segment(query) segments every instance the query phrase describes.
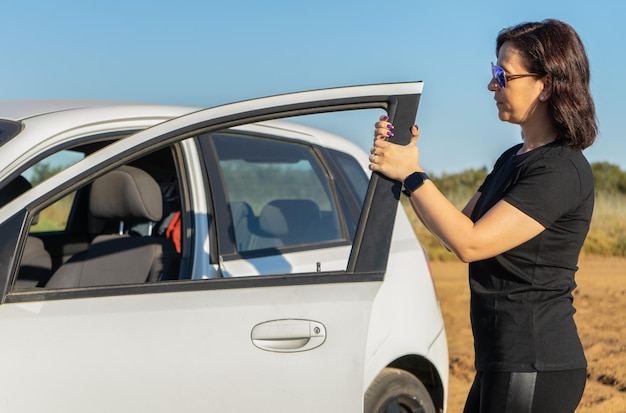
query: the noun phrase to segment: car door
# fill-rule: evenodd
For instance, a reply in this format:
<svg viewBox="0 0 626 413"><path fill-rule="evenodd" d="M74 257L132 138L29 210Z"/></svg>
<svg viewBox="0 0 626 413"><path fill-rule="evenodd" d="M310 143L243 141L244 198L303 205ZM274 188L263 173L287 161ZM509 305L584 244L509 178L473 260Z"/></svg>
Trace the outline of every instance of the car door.
<svg viewBox="0 0 626 413"><path fill-rule="evenodd" d="M328 89L271 97L212 108L169 121L110 145L52 177L0 209L0 231L3 241L0 246L0 328L3 333L0 349L4 357L0 378L0 398L6 412L103 412L172 411L213 412L236 411L280 412L363 411L363 374L372 301L384 280L394 215L401 185L373 174L345 268L295 273L288 272L246 277L224 278L220 268L220 243L216 228L226 219L218 206L218 195L207 177L197 136L230 128L293 115L378 107L387 111L396 127L396 141L407 142L421 92L421 82ZM189 218L187 222L188 280L18 292L11 288L31 217L45 206L89 181L154 149L170 143L180 143Z"/></svg>

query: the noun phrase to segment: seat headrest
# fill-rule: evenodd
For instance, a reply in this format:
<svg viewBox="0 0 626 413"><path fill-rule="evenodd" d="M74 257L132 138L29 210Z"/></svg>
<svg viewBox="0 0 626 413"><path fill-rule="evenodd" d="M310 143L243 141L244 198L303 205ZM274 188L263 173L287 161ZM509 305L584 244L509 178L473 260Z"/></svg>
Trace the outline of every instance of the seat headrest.
<svg viewBox="0 0 626 413"><path fill-rule="evenodd" d="M0 207L8 203L18 196L25 192L29 190L32 186L27 179L20 175L11 181L5 186L0 189Z"/></svg>
<svg viewBox="0 0 626 413"><path fill-rule="evenodd" d="M318 221L320 213L318 205L311 200L303 199L282 199L271 201L263 207L259 217L259 226L261 230L274 236L282 237L291 234L296 234L303 230L309 225Z"/></svg>
<svg viewBox="0 0 626 413"><path fill-rule="evenodd" d="M90 195L90 213L97 218L126 220L143 220L158 221L162 218L163 210L162 194L158 183L146 172L138 168L126 165L110 172L95 180L92 184Z"/></svg>

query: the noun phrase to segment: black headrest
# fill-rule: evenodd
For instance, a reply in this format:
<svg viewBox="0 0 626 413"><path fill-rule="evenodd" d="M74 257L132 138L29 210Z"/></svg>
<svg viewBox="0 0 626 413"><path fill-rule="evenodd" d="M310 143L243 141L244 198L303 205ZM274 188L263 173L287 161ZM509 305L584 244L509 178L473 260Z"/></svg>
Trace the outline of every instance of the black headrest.
<svg viewBox="0 0 626 413"><path fill-rule="evenodd" d="M158 183L146 172L138 168L130 166L123 166L95 180L92 185L90 193L90 211L92 215L99 218L123 220L143 220L158 221L162 218L163 210L162 194Z"/></svg>
<svg viewBox="0 0 626 413"><path fill-rule="evenodd" d="M8 203L21 194L29 190L32 186L27 179L20 175L16 178L9 182L7 185L0 189L0 207Z"/></svg>
<svg viewBox="0 0 626 413"><path fill-rule="evenodd" d="M280 237L290 234L295 234L301 232L308 226L319 221L320 210L316 203L311 200L303 199L282 199L271 201L263 207L259 217L259 225L261 230L269 234Z"/></svg>

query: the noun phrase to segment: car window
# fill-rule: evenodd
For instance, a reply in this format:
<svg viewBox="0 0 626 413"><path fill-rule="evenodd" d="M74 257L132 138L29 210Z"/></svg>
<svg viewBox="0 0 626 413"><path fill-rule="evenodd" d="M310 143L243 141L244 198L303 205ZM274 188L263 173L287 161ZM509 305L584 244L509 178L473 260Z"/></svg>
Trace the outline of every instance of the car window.
<svg viewBox="0 0 626 413"><path fill-rule="evenodd" d="M67 149L56 152L33 165L25 171L24 170L23 176L34 186L79 161L85 157L85 153L78 150Z"/></svg>
<svg viewBox="0 0 626 413"><path fill-rule="evenodd" d="M25 243L13 291L26 291L36 289L62 289L82 287L97 287L179 279L183 244L184 225L187 221L180 200L181 189L172 148L167 147L148 154L99 177L42 210L32 219L33 224Z"/></svg>
<svg viewBox="0 0 626 413"><path fill-rule="evenodd" d="M324 242L342 239L342 233L340 229L338 212L328 176L312 149L306 145L255 136L231 133L213 134L211 139L215 147L229 203L233 224L234 237L238 251L242 252Z"/></svg>
<svg viewBox="0 0 626 413"><path fill-rule="evenodd" d="M85 155L84 152L73 150L62 150L51 155L38 162L26 170L20 175L9 182L0 190L0 206L7 203L28 190L53 176L60 171L83 159ZM31 226L30 231L32 233L52 231L61 231L65 229L75 194L71 194L54 203L51 207L45 209L42 213L37 215Z"/></svg>
<svg viewBox="0 0 626 413"><path fill-rule="evenodd" d="M33 223L31 227L30 232L34 234L44 232L64 231L67 225L76 193L72 193L54 203L50 206L39 213L37 218Z"/></svg>

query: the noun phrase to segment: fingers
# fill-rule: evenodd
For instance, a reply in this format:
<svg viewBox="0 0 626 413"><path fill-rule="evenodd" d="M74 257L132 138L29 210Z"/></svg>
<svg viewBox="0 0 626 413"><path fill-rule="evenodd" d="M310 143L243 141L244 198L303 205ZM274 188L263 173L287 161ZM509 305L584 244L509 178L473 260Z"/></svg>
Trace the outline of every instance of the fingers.
<svg viewBox="0 0 626 413"><path fill-rule="evenodd" d="M411 129L411 137L410 144L416 144L417 141L419 137L420 133L419 129L417 125L413 125Z"/></svg>
<svg viewBox="0 0 626 413"><path fill-rule="evenodd" d="M371 153L368 160L369 160L369 169L373 171L376 171L381 170L383 161L383 156L382 152L377 154L375 146L371 149Z"/></svg>
<svg viewBox="0 0 626 413"><path fill-rule="evenodd" d="M394 126L387 122L384 124L377 123L375 126L374 135L376 139L385 139L394 136L394 134L392 131L393 127Z"/></svg>
<svg viewBox="0 0 626 413"><path fill-rule="evenodd" d="M418 149L416 143L420 133L419 128L415 125L411 127L411 139L408 145L401 145L388 141L387 138L393 136L393 126L388 120L387 116L381 116L379 121L375 125L374 133L375 137L368 160L369 160L369 170L379 172L391 178L399 180L405 178L411 171L422 170L419 161Z"/></svg>
<svg viewBox="0 0 626 413"><path fill-rule="evenodd" d="M388 116L383 115L379 118L379 122L374 125L375 127L374 135L376 140L381 139L385 139L394 136L392 131L394 127L388 120Z"/></svg>
<svg viewBox="0 0 626 413"><path fill-rule="evenodd" d="M374 135L376 139L385 139L394 136L393 130L394 126L388 121L388 117L386 115L382 115L379 121L375 123ZM411 128L411 132L412 138L416 138L413 140L416 141L420 133L419 129L417 125L413 125Z"/></svg>

